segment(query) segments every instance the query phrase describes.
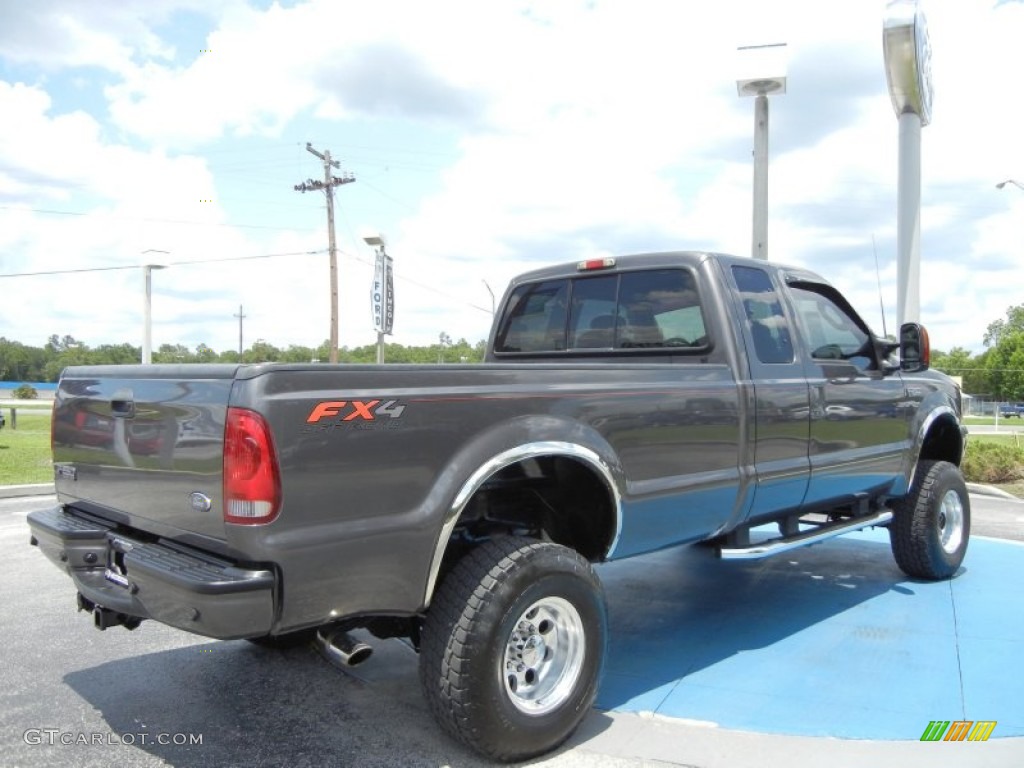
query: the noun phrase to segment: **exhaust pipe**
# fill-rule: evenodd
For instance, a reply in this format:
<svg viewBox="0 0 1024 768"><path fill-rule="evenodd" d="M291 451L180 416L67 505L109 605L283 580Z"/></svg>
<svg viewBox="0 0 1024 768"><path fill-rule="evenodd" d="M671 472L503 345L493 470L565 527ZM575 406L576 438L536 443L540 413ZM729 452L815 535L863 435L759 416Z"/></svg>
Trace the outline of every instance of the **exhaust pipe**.
<svg viewBox="0 0 1024 768"><path fill-rule="evenodd" d="M346 630L339 628L324 628L317 631L316 639L317 645L321 652L330 662L343 667L354 667L368 660L373 652L372 647L351 637Z"/></svg>

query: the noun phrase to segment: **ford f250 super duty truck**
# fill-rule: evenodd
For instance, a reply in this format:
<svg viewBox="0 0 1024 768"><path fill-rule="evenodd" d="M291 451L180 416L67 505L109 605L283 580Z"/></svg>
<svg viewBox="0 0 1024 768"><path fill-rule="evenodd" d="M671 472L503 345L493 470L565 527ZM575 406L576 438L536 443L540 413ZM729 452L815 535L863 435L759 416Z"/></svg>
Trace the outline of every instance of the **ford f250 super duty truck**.
<svg viewBox="0 0 1024 768"><path fill-rule="evenodd" d="M314 640L328 656L355 664L371 651L347 633L361 628L378 637L407 637L419 651L421 681L431 710L448 733L488 756L510 761L545 752L565 740L595 701L605 650L606 608L593 563L704 541L726 558L760 558L868 526L888 526L896 563L913 578L944 579L958 571L968 543L971 508L959 467L965 444L959 389L947 376L927 370L927 337L920 325L906 324L897 343L875 336L838 291L811 271L716 254L681 252L587 261L534 271L514 280L504 295L483 365L401 366L291 364L73 367L62 373L53 413L54 470L59 506L30 513L31 540L76 584L78 607L89 611L100 629L152 619L199 635L271 645Z"/></svg>

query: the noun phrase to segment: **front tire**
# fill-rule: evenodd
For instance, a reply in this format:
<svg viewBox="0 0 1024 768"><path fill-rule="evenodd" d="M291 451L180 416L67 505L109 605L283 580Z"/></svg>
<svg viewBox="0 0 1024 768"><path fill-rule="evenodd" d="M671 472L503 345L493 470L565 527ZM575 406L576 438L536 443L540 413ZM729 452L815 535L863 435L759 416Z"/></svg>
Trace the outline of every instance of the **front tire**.
<svg viewBox="0 0 1024 768"><path fill-rule="evenodd" d="M929 580L949 579L960 567L968 545L970 529L970 501L960 469L947 461L921 461L911 491L905 498L893 504L894 518L889 528L892 550L898 566L909 576Z"/></svg>
<svg viewBox="0 0 1024 768"><path fill-rule="evenodd" d="M589 563L575 551L552 543L508 536L485 542L462 558L439 586L424 624L420 657L420 678L431 710L445 732L488 757L505 761L523 760L551 750L567 739L593 706L603 663L607 620L603 590Z"/></svg>

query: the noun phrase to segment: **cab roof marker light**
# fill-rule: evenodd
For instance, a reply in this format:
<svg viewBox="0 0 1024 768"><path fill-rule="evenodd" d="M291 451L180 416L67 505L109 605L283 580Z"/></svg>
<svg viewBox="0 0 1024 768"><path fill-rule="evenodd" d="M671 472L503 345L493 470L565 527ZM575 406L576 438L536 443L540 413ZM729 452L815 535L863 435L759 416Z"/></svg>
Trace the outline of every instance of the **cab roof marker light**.
<svg viewBox="0 0 1024 768"><path fill-rule="evenodd" d="M578 262L577 267L577 271L588 271L612 268L616 265L616 261L614 258L606 258L602 259L594 259Z"/></svg>

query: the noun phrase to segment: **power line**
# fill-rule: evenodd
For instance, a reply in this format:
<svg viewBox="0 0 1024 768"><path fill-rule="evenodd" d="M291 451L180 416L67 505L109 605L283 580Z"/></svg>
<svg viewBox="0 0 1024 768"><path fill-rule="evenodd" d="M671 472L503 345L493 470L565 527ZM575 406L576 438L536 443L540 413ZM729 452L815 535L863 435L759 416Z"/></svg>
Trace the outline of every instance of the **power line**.
<svg viewBox="0 0 1024 768"><path fill-rule="evenodd" d="M396 271L394 275L395 279L404 282L409 283L459 304L464 304L469 307L493 316L492 310L487 308L476 305L463 299L444 292L431 285L423 283L413 278L404 275L400 272ZM373 267L373 262L358 255L341 251L342 255Z"/></svg>
<svg viewBox="0 0 1024 768"><path fill-rule="evenodd" d="M308 255L317 255L325 253L324 249L314 250L245 256L180 261L168 262L168 266L213 263L238 261Z"/></svg>
<svg viewBox="0 0 1024 768"><path fill-rule="evenodd" d="M69 211L63 210L34 208L19 206L0 205L0 210L19 211L51 215L87 217L96 216L131 221L180 225L218 227L226 227L244 229L298 232L309 232L309 228L269 226L271 225L238 224L227 222L207 222L146 217L125 216L111 213L92 211Z"/></svg>
<svg viewBox="0 0 1024 768"><path fill-rule="evenodd" d="M323 249L318 250L254 255L246 256L175 261L167 262L167 266L175 266L214 263L252 260L307 255L318 255L324 253ZM51 275L138 269L144 266L140 264L132 265L70 269L20 273L12 273L0 274L0 278Z"/></svg>
<svg viewBox="0 0 1024 768"><path fill-rule="evenodd" d="M139 269L143 265L128 265L126 266L119 266L92 268L69 269L21 273L14 273L0 274L0 278L11 277L41 276L45 275L66 274L120 270Z"/></svg>

